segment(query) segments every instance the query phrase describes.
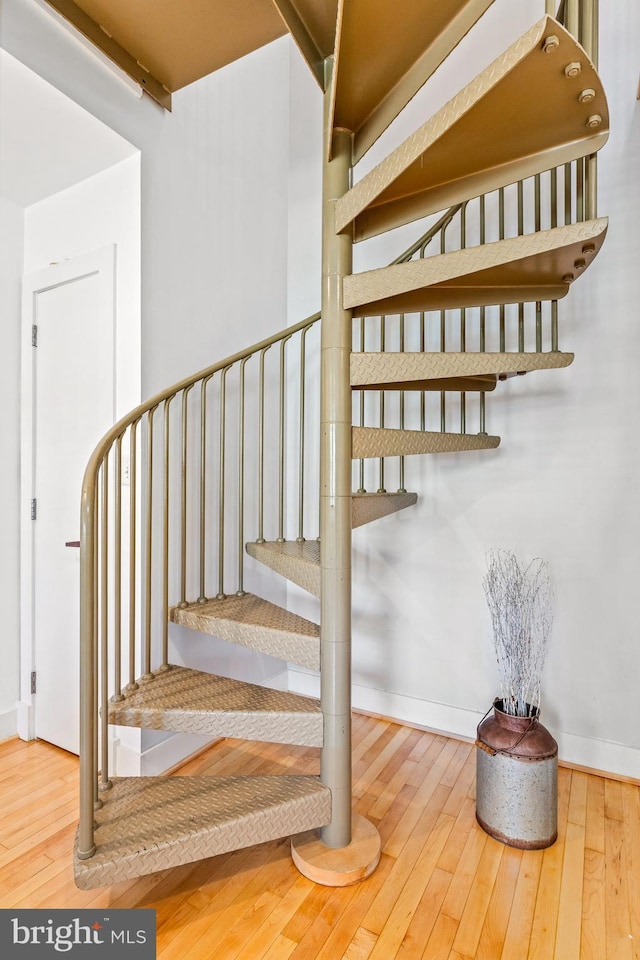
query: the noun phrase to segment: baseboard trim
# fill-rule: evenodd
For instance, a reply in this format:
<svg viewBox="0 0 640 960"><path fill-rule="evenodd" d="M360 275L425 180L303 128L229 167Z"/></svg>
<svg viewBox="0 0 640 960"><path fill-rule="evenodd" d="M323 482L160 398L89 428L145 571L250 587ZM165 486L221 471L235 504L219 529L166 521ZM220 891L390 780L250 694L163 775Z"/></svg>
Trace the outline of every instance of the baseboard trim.
<svg viewBox="0 0 640 960"><path fill-rule="evenodd" d="M407 725L468 741L475 741L477 725L484 716L482 712L415 698L387 691L369 688L354 684L352 688L353 710ZM611 741L572 734L553 730L553 734L558 743L560 764L607 778L636 783L640 780L640 749ZM320 691L319 675L289 666L289 689L293 692L318 698Z"/></svg>
<svg viewBox="0 0 640 960"><path fill-rule="evenodd" d="M3 740L13 736L17 733L17 709L13 708L0 713L0 740Z"/></svg>
<svg viewBox="0 0 640 960"><path fill-rule="evenodd" d="M22 700L16 702L15 715L15 720L16 726L15 731L22 740L29 741L35 739L34 720L34 712L32 704Z"/></svg>

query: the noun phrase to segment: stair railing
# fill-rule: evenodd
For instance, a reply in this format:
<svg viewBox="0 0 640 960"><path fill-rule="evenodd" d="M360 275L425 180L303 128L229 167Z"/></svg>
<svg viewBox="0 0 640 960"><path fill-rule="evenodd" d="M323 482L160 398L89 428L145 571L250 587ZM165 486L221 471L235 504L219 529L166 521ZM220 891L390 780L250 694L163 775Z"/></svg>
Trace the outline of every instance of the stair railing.
<svg viewBox="0 0 640 960"><path fill-rule="evenodd" d="M86 859L94 854L94 808L101 804L100 793L110 788L109 706L170 668L169 607L246 595L244 546L247 539L283 541L292 529L298 542L318 533L318 410L319 376L317 343L319 312L304 320L185 379L149 399L119 421L100 441L87 464L81 498L81 600L80 623L81 687L80 757L81 761L79 858ZM394 263L426 256L595 216L595 158L589 158L452 207ZM513 328L519 352L531 341L537 351L558 349L557 301L501 307L466 308L377 318L354 320L354 350L466 350L475 336L479 350L508 349ZM438 390L433 411L424 392L414 393L354 390L354 423L445 431L456 411L450 394ZM371 464L369 478L362 460L355 465L354 490L385 489L385 458ZM581 0L577 30L594 52L598 10L594 0ZM464 390L457 399L460 432L468 431L470 399ZM486 433L485 392L478 392L478 432ZM397 458L397 489L405 491L405 458Z"/></svg>
<svg viewBox="0 0 640 960"><path fill-rule="evenodd" d="M319 479L317 475L319 371L318 326L318 313L173 385L142 404L115 424L97 445L86 468L81 497L81 706L80 744L81 780L79 858L89 858L94 852L93 809L101 804L100 793L110 788L109 708L170 667L169 610L232 595L246 596L244 540L285 540L291 531L298 542L318 535ZM458 208L448 211L403 257L424 248L452 221Z"/></svg>

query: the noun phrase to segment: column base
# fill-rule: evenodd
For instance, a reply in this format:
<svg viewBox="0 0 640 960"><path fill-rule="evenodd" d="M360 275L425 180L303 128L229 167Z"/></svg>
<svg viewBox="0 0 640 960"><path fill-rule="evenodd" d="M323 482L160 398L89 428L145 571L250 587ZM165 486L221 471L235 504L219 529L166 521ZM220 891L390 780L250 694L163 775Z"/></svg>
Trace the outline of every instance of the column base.
<svg viewBox="0 0 640 960"><path fill-rule="evenodd" d="M379 862L381 853L381 841L377 828L362 816L354 814L352 820L352 840L348 846L336 849L328 847L319 839L318 832L314 830L292 838L291 849L293 862L301 874L318 884L338 887L350 885L363 880L374 872Z"/></svg>

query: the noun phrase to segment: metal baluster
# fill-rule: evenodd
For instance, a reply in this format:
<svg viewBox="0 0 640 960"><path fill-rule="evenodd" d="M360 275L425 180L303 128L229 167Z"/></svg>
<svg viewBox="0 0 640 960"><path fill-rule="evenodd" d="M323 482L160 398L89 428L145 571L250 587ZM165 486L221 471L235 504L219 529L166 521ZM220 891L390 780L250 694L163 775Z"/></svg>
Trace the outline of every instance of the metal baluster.
<svg viewBox="0 0 640 960"><path fill-rule="evenodd" d="M108 611L108 567L109 515L108 511L109 501L108 491L109 485L109 452L104 458L101 470L101 488L102 498L101 502L100 579L100 615L100 650L101 724L101 775L100 790L108 790L112 785L109 778L108 739L109 728L108 705L108 628L109 624Z"/></svg>
<svg viewBox="0 0 640 960"><path fill-rule="evenodd" d="M486 210L485 195L481 195L479 199L480 237L480 245L484 245L486 241ZM479 402L479 431L482 435L486 433L486 397L485 392L481 392ZM482 306L480 309L480 339L479 346L480 352L486 352L486 307Z"/></svg>
<svg viewBox="0 0 640 960"><path fill-rule="evenodd" d="M111 702L120 702L125 699L122 690L122 626L121 621L122 613L121 604L122 518L122 436L119 436L115 442L114 461L114 646L114 692L111 698Z"/></svg>
<svg viewBox="0 0 640 960"><path fill-rule="evenodd" d="M506 348L506 318L505 305L501 304L499 308L499 322L500 352L505 352ZM500 188L499 193L499 239L502 240L505 238L505 216L504 193L504 188Z"/></svg>
<svg viewBox="0 0 640 960"><path fill-rule="evenodd" d="M405 459L403 455L399 459L399 484L398 493L406 493L405 484ZM400 429L403 430L405 423L405 391L400 391ZM404 354L405 340L405 317L403 313L400 317L400 352Z"/></svg>
<svg viewBox="0 0 640 960"><path fill-rule="evenodd" d="M440 352L446 352L446 312L443 308L440 312ZM446 395L444 391L440 391L440 426L441 432L446 432ZM446 224L441 231L440 240L440 254L444 254L446 250Z"/></svg>
<svg viewBox="0 0 640 960"><path fill-rule="evenodd" d="M207 465L207 386L212 376L208 376L201 381L200 400L200 502L199 571L199 590L198 603L204 604L207 600L206 593L206 487Z"/></svg>
<svg viewBox="0 0 640 960"><path fill-rule="evenodd" d="M460 308L460 352L466 352L466 307ZM466 225L467 203L465 202L462 207L460 214L461 219L460 224L460 249L466 249ZM460 391L460 433L466 433L466 391Z"/></svg>
<svg viewBox="0 0 640 960"><path fill-rule="evenodd" d="M583 0L584 20L584 46L586 51L596 68L598 67L599 49L599 7L598 0ZM585 158L585 218L589 220L597 217L597 154L592 154Z"/></svg>
<svg viewBox="0 0 640 960"><path fill-rule="evenodd" d="M585 167L584 158L580 158L575 161L576 171L576 220L581 223L585 218L585 202L584 189Z"/></svg>
<svg viewBox="0 0 640 960"><path fill-rule="evenodd" d="M380 389L379 396L379 415L380 427L384 429L385 421L385 391ZM385 464L384 457L379 457L379 480L378 493L386 493L384 480ZM380 351L385 352L386 318L383 314L380 318Z"/></svg>
<svg viewBox="0 0 640 960"><path fill-rule="evenodd" d="M226 398L226 377L230 367L225 367L221 375L220 398L220 450L219 459L220 463L219 474L219 531L218 568L218 591L216 599L221 600L225 599L226 595L224 591L224 535L225 521L224 510L225 488L225 466Z"/></svg>
<svg viewBox="0 0 640 960"><path fill-rule="evenodd" d="M169 593L169 520L170 486L170 410L172 397L165 400L163 410L164 421L163 478L163 551L162 574L162 661L161 670L168 669L168 645Z"/></svg>
<svg viewBox="0 0 640 960"><path fill-rule="evenodd" d="M565 9L565 26L569 33L577 39L579 39L579 0L566 0Z"/></svg>
<svg viewBox="0 0 640 960"><path fill-rule="evenodd" d="M186 607L187 575L187 482L188 460L188 396L192 386L189 386L182 391L182 443L181 466L181 541L180 582L181 586L179 607Z"/></svg>
<svg viewBox="0 0 640 960"><path fill-rule="evenodd" d="M99 690L98 683L100 656L99 643L99 541L98 516L99 486L96 482L94 511L95 537L93 547L93 594L94 598L93 613L93 652L92 656L93 666L93 673L90 679L91 687L91 701L94 721L93 726L92 771L94 808L99 809L104 805L99 796L99 746L100 724L96 721L99 702Z"/></svg>
<svg viewBox="0 0 640 960"><path fill-rule="evenodd" d="M564 220L566 226L572 222L572 179L571 164L567 162L564 166Z"/></svg>
<svg viewBox="0 0 640 960"><path fill-rule="evenodd" d="M77 854L80 860L89 859L95 852L94 827L94 805L97 799L97 754L95 742L96 716L96 703L94 695L94 678L96 674L96 596L95 569L96 557L95 542L96 490L95 485L87 487L83 484L81 510L80 595L80 637L81 643L80 666L80 727L79 731L81 764L80 769L80 789L78 849Z"/></svg>
<svg viewBox="0 0 640 960"><path fill-rule="evenodd" d="M362 457L359 462L359 484L358 493L365 493L365 462ZM360 389L360 426L364 428L365 420L365 391ZM360 320L360 351L365 353L365 319L363 316Z"/></svg>
<svg viewBox="0 0 640 960"><path fill-rule="evenodd" d="M239 388L239 443L238 466L238 588L235 595L242 597L246 596L244 588L244 507L245 471L245 368L248 358L244 357L240 365Z"/></svg>
<svg viewBox="0 0 640 960"><path fill-rule="evenodd" d="M145 637L144 652L142 664L142 679L146 681L153 679L153 674L151 670L151 634L152 586L153 502L153 418L157 407L153 407L147 415L147 441L146 464L147 472L146 483L145 552Z"/></svg>
<svg viewBox="0 0 640 960"><path fill-rule="evenodd" d="M554 353L558 351L558 301L554 299L551 303L551 349Z"/></svg>
<svg viewBox="0 0 640 960"><path fill-rule="evenodd" d="M136 627L136 528L137 515L136 513L137 497L137 427L139 420L131 424L129 437L130 445L130 462L129 466L130 482L130 519L129 542L129 677L128 690L137 690L135 659Z"/></svg>
<svg viewBox="0 0 640 960"><path fill-rule="evenodd" d="M264 347L260 353L259 396L259 446L258 455L259 459L258 470L258 532L257 543L265 543L264 532L264 422L265 418L264 409L265 383L265 355L269 347Z"/></svg>
<svg viewBox="0 0 640 960"><path fill-rule="evenodd" d="M558 187L557 178L558 168L553 168L550 172L551 179L550 186L550 194L551 216L550 224L551 228L557 227L558 221L558 211L557 207L558 203Z"/></svg>
<svg viewBox="0 0 640 960"><path fill-rule="evenodd" d="M517 187L517 206L518 228L518 236L524 235L524 185L523 181L519 181ZM524 303L520 302L518 305L518 352L524 352Z"/></svg>
<svg viewBox="0 0 640 960"><path fill-rule="evenodd" d="M541 228L541 177L538 173L535 177L535 229L537 233ZM539 300L535 305L536 317L536 352L542 352L542 305ZM570 171L570 163L568 166Z"/></svg>
<svg viewBox="0 0 640 960"><path fill-rule="evenodd" d="M304 478L305 456L305 400L306 378L306 337L310 327L306 327L302 332L300 343L300 371L299 394L299 454L298 477L298 531L297 542L304 542Z"/></svg>
<svg viewBox="0 0 640 960"><path fill-rule="evenodd" d="M420 394L420 428L423 432L426 428L426 391L422 390ZM426 341L425 311L420 311L420 352L425 353Z"/></svg>
<svg viewBox="0 0 640 960"><path fill-rule="evenodd" d="M285 347L291 336L287 336L281 341L280 350L279 393L279 463L278 486L278 542L284 542L284 516L285 454L285 407L286 387L285 380L286 364Z"/></svg>

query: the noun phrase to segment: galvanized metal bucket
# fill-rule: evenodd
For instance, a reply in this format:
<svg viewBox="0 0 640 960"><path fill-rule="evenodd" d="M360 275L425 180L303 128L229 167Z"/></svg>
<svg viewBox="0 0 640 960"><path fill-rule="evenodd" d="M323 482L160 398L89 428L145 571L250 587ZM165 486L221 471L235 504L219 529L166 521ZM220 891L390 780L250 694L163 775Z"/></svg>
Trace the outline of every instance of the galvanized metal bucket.
<svg viewBox="0 0 640 960"><path fill-rule="evenodd" d="M477 748L476 818L483 829L492 836L505 844L524 849L540 849L550 846L557 838L557 743L551 734L539 721L539 710L532 708L530 717L513 717L504 712L502 699L494 702L492 716L486 716L478 726L476 744Z"/></svg>

